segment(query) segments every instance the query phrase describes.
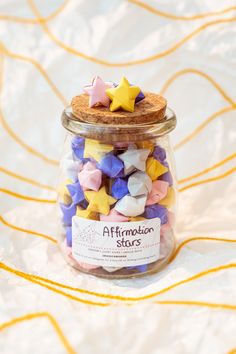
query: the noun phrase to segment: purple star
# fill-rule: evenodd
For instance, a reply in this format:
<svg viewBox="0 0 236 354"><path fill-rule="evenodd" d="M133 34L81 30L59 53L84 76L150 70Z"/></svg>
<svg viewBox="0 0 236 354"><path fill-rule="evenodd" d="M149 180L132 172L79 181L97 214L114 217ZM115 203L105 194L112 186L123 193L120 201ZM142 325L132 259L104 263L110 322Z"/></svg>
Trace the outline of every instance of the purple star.
<svg viewBox="0 0 236 354"><path fill-rule="evenodd" d="M71 147L75 155L78 159L83 159L84 151L85 139L82 137L76 136L72 138Z"/></svg>
<svg viewBox="0 0 236 354"><path fill-rule="evenodd" d="M160 205L156 204L148 206L147 207L146 205L145 210L142 216L148 219L157 218L157 217L160 218L161 222L161 224L164 224L168 222L168 218L167 209L164 207Z"/></svg>
<svg viewBox="0 0 236 354"><path fill-rule="evenodd" d="M79 181L75 183L67 185L67 189L68 189L70 194L72 198L73 203L76 204L80 203L81 202L85 199L84 193L81 186Z"/></svg>
<svg viewBox="0 0 236 354"><path fill-rule="evenodd" d="M124 165L122 161L112 154L106 154L102 159L98 165L97 163L97 167L105 174L112 178L116 177L121 174L124 167Z"/></svg>
<svg viewBox="0 0 236 354"><path fill-rule="evenodd" d="M169 186L172 186L173 184L173 179L171 174L170 171L168 171L162 175L158 177L158 180L161 180L169 183Z"/></svg>
<svg viewBox="0 0 236 354"><path fill-rule="evenodd" d="M156 146L154 149L153 153L153 157L157 160L162 163L164 162L166 158L166 154L165 150L161 147L160 146Z"/></svg>
<svg viewBox="0 0 236 354"><path fill-rule="evenodd" d="M66 205L62 203L61 202L60 207L63 215L62 218L62 222L67 226L71 226L72 221L72 217L76 214L76 204L75 206L72 202L70 205Z"/></svg>
<svg viewBox="0 0 236 354"><path fill-rule="evenodd" d="M68 247L72 247L72 228L71 226L67 226L66 229L66 239L67 245Z"/></svg>
<svg viewBox="0 0 236 354"><path fill-rule="evenodd" d="M117 178L113 183L111 189L111 193L114 198L119 199L123 198L123 197L129 193L127 185L127 179Z"/></svg>

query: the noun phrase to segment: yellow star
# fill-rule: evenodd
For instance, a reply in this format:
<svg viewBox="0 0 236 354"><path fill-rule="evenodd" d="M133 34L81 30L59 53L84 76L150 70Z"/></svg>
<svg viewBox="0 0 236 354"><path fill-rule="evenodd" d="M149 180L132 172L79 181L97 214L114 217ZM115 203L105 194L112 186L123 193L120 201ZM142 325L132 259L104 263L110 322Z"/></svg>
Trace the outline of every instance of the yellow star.
<svg viewBox="0 0 236 354"><path fill-rule="evenodd" d="M93 212L93 211L87 209L83 210L85 209L79 209L81 208L77 207L76 215L83 218L94 220L99 220L98 214Z"/></svg>
<svg viewBox="0 0 236 354"><path fill-rule="evenodd" d="M153 181L157 179L157 178L163 174L168 171L168 168L163 165L157 160L152 157L151 157L147 159L146 166L146 172L152 180Z"/></svg>
<svg viewBox="0 0 236 354"><path fill-rule="evenodd" d="M112 151L113 150L113 146L108 144L102 144L95 140L90 139L86 139L85 141L84 154L84 158L92 158L98 161L102 158L103 155Z"/></svg>
<svg viewBox="0 0 236 354"><path fill-rule="evenodd" d="M63 204L67 205L71 204L72 200L71 196L67 187L68 184L72 184L73 183L70 179L67 180L63 182L59 185L58 190L59 199L62 200Z"/></svg>
<svg viewBox="0 0 236 354"><path fill-rule="evenodd" d="M134 222L146 220L145 218L138 216L136 217L130 217L129 221L132 222Z"/></svg>
<svg viewBox="0 0 236 354"><path fill-rule="evenodd" d="M108 215L110 210L110 205L114 204L116 201L116 199L110 196L106 193L106 191L105 187L102 187L98 192L92 191L87 191L85 192L85 196L89 203L87 210L89 210L93 212L97 212L106 215Z"/></svg>
<svg viewBox="0 0 236 354"><path fill-rule="evenodd" d="M115 111L121 108L127 111L132 112L134 111L135 99L140 92L140 88L136 86L131 86L128 81L125 77L122 77L122 78L118 86L114 88L106 89L106 93L111 100L112 101L110 105L110 111Z"/></svg>
<svg viewBox="0 0 236 354"><path fill-rule="evenodd" d="M136 142L137 147L143 149L149 149L150 151L150 153L152 153L154 149L155 145L150 141L142 141L137 143Z"/></svg>
<svg viewBox="0 0 236 354"><path fill-rule="evenodd" d="M173 187L169 187L167 193L166 197L158 202L158 204L159 204L167 208L170 208L175 202L175 192Z"/></svg>

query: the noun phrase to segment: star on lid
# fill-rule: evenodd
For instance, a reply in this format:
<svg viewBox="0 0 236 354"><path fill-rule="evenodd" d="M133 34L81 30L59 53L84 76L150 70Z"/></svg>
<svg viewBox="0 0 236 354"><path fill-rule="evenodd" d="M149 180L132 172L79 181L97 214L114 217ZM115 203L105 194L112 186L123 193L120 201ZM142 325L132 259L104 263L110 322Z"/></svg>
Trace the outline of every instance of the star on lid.
<svg viewBox="0 0 236 354"><path fill-rule="evenodd" d="M116 203L115 208L118 212L126 216L129 216L134 217L140 215L144 212L146 200L147 197L144 195L137 197L133 197L129 195L127 195L121 199Z"/></svg>
<svg viewBox="0 0 236 354"><path fill-rule="evenodd" d="M151 190L152 186L152 182L150 178L145 172L139 171L134 173L129 177L128 182L128 189L131 196L137 196L145 194L148 194Z"/></svg>
<svg viewBox="0 0 236 354"><path fill-rule="evenodd" d="M147 200L146 205L151 205L157 203L159 203L167 194L169 183L164 181L158 180L157 180L152 183L152 187L151 191L148 196Z"/></svg>
<svg viewBox="0 0 236 354"><path fill-rule="evenodd" d="M168 168L163 165L157 160L152 157L151 157L147 159L146 168L146 172L152 180L153 181L157 179L158 177L162 175L168 171Z"/></svg>
<svg viewBox="0 0 236 354"><path fill-rule="evenodd" d="M128 81L125 77L122 77L122 78L118 86L114 88L106 89L106 93L108 96L112 101L110 105L110 111L115 111L122 108L123 109L127 111L132 112L134 111L135 100L138 95L140 92L140 88L136 86L131 86Z"/></svg>
<svg viewBox="0 0 236 354"><path fill-rule="evenodd" d="M93 107L98 104L102 105L109 108L110 100L106 93L106 90L114 86L112 82L104 82L99 76L95 76L93 80L91 85L86 85L84 88L84 92L89 95L89 107Z"/></svg>
<svg viewBox="0 0 236 354"><path fill-rule="evenodd" d="M104 144L100 143L96 140L91 139L87 139L85 140L84 153L84 158L92 158L97 161L101 161L100 160L105 154L110 152L113 150L113 146L109 144Z"/></svg>
<svg viewBox="0 0 236 354"><path fill-rule="evenodd" d="M85 191L85 196L89 203L88 208L86 209L106 215L108 215L110 210L110 206L114 204L116 201L116 199L107 194L106 191L105 187L102 187L98 192L92 191Z"/></svg>
<svg viewBox="0 0 236 354"><path fill-rule="evenodd" d="M147 158L150 152L150 150L146 149L128 149L128 150L118 156L124 163L125 168L124 171L125 175L130 174L133 170L137 169L143 171L145 171Z"/></svg>
<svg viewBox="0 0 236 354"><path fill-rule="evenodd" d="M96 165L91 162L87 162L84 166L82 170L78 174L78 179L83 190L87 190L90 189L96 191L98 191L101 185L102 179L102 173L98 168L97 170Z"/></svg>

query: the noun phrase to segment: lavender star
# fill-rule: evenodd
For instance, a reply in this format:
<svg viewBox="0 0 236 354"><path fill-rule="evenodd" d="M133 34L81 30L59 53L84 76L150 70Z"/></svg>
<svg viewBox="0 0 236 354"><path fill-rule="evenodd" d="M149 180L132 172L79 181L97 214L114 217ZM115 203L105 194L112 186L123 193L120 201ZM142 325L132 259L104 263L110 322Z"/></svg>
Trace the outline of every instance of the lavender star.
<svg viewBox="0 0 236 354"><path fill-rule="evenodd" d="M148 206L147 207L146 205L145 210L142 216L148 219L157 218L157 217L160 218L161 222L161 224L164 224L168 222L168 218L167 209L164 207L160 205L156 204Z"/></svg>
<svg viewBox="0 0 236 354"><path fill-rule="evenodd" d="M129 193L127 185L127 179L117 178L113 183L111 189L111 193L114 198L119 199L123 198L123 197Z"/></svg>
<svg viewBox="0 0 236 354"><path fill-rule="evenodd" d="M158 180L161 180L169 183L169 186L172 186L173 184L173 179L171 174L170 171L168 171L162 175L158 177Z"/></svg>
<svg viewBox="0 0 236 354"><path fill-rule="evenodd" d="M81 186L79 181L75 183L67 185L67 189L68 189L70 194L72 198L73 203L76 204L80 203L81 202L85 199L84 193Z"/></svg>
<svg viewBox="0 0 236 354"><path fill-rule="evenodd" d="M76 204L75 206L72 202L70 205L66 205L62 203L61 202L60 206L62 213L62 222L67 226L71 226L72 221L72 217L76 214Z"/></svg>
<svg viewBox="0 0 236 354"><path fill-rule="evenodd" d="M122 161L112 154L106 154L97 165L98 168L105 174L112 178L113 178L121 174L124 167L124 165Z"/></svg>
<svg viewBox="0 0 236 354"><path fill-rule="evenodd" d="M155 146L153 153L153 157L157 160L163 164L163 162L164 162L166 158L166 154L165 150L161 147L159 146Z"/></svg>
<svg viewBox="0 0 236 354"><path fill-rule="evenodd" d="M68 247L72 247L72 228L71 226L67 226L66 229L66 239L67 245Z"/></svg>
<svg viewBox="0 0 236 354"><path fill-rule="evenodd" d="M78 159L83 159L84 151L85 139L82 137L76 136L72 139L71 146L71 147L75 155Z"/></svg>

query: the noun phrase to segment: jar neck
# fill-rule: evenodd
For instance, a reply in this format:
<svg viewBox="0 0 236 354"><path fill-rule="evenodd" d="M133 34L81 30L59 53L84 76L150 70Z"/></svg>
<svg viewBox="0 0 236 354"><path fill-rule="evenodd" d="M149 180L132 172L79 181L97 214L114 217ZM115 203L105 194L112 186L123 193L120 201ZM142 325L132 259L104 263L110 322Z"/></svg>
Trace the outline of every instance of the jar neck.
<svg viewBox="0 0 236 354"><path fill-rule="evenodd" d="M165 116L163 120L152 123L147 124L123 125L94 124L88 123L78 119L73 114L70 106L63 111L61 120L64 128L75 135L79 135L86 138L98 140L111 143L114 142L141 141L153 139L167 134L175 128L176 124L176 117L174 112L169 108L167 108Z"/></svg>

